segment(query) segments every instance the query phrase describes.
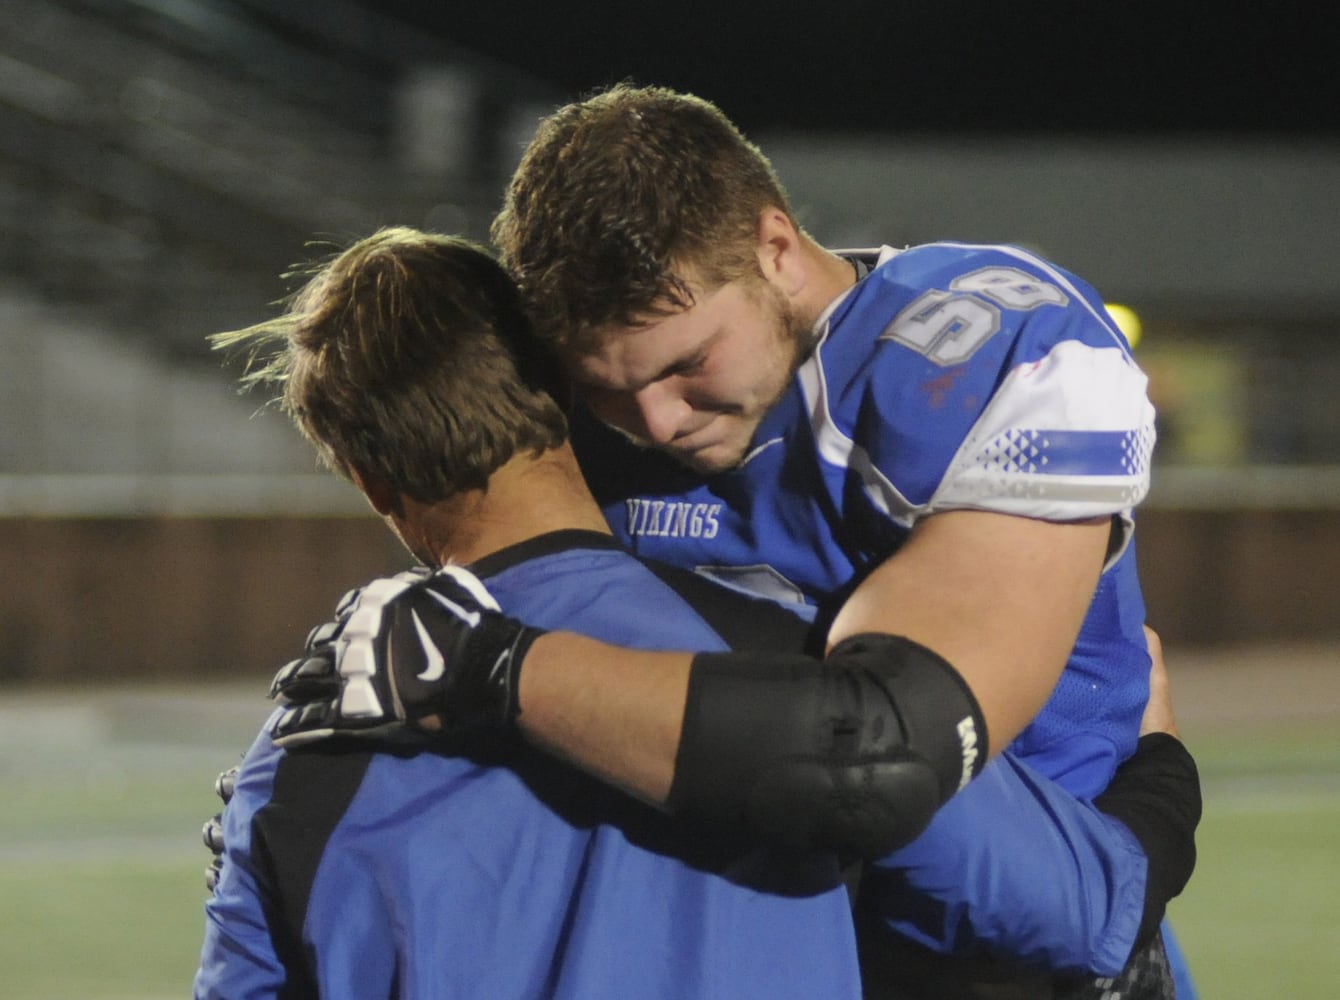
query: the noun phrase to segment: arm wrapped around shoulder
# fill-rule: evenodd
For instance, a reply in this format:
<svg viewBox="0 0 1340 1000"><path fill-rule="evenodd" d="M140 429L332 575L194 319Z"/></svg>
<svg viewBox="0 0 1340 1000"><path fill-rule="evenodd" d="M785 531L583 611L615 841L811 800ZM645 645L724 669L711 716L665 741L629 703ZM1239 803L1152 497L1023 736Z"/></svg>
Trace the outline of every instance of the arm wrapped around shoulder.
<svg viewBox="0 0 1340 1000"><path fill-rule="evenodd" d="M828 849L867 860L882 856L916 838L938 808L981 769L987 758L987 735L980 709L958 672L934 652L902 637L870 633L845 639L824 659L735 652L699 654L691 670L682 735L667 806L687 819L799 853Z"/></svg>
<svg viewBox="0 0 1340 1000"><path fill-rule="evenodd" d="M1203 810L1198 770L1192 755L1176 737L1159 731L1140 737L1136 753L1120 766L1106 790L1093 801L1101 811L1123 822L1142 846L1148 861L1144 911L1136 942L1137 949L1154 935L1165 914L1167 904L1184 889L1194 870L1196 858L1195 834Z"/></svg>

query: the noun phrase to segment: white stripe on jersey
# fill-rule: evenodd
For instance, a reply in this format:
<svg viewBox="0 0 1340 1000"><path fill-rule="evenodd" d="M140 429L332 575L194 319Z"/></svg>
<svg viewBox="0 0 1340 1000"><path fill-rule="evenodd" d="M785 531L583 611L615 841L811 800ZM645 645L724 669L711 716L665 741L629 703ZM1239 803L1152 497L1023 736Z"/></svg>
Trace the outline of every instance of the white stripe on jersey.
<svg viewBox="0 0 1340 1000"><path fill-rule="evenodd" d="M1051 520L1071 520L1122 512L1138 503L1148 493L1154 433L1154 411L1145 394L1146 376L1117 348L1092 348L1074 340L1057 344L1043 359L1011 369L957 452L929 504L930 508L978 507Z"/></svg>

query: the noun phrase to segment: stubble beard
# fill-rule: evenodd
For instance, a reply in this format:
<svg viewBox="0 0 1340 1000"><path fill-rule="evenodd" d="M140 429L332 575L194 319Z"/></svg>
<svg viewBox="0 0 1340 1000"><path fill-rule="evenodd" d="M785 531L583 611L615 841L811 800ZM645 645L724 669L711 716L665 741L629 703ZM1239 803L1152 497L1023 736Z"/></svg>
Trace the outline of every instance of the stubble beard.
<svg viewBox="0 0 1340 1000"><path fill-rule="evenodd" d="M784 374L764 404L753 409L752 413L746 412L743 406L735 412L724 408L719 415L750 421L747 438L725 456L706 461L662 445L657 445L617 425L606 422L606 426L637 448L660 452L678 464L704 475L724 473L739 467L752 450L757 429L764 418L784 397L789 390L796 373L813 352L815 342L811 323L800 320L788 299L778 290L760 279L763 288L760 294L760 305L771 310L776 344L788 353Z"/></svg>
<svg viewBox="0 0 1340 1000"><path fill-rule="evenodd" d="M754 448L757 429L767 414L773 410L789 391L797 371L812 353L814 342L811 326L798 318L791 304L782 293L770 285L765 285L765 304L771 308L774 321L775 342L788 352L784 375L765 402L750 413L740 412L739 417L749 422L748 435L732 452L718 459L704 461L662 449L679 463L705 474L724 473L739 467Z"/></svg>

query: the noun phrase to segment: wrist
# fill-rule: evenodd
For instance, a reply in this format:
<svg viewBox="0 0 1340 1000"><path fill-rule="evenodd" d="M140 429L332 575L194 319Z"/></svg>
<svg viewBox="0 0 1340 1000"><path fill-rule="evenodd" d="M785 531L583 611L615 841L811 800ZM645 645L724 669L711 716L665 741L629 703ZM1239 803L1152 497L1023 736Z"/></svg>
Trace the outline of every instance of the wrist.
<svg viewBox="0 0 1340 1000"><path fill-rule="evenodd" d="M455 682L444 688L441 705L445 722L457 724L507 727L514 724L521 713L520 686L521 670L526 656L534 642L547 633L496 613L486 613L478 627L470 632L461 650L461 671Z"/></svg>

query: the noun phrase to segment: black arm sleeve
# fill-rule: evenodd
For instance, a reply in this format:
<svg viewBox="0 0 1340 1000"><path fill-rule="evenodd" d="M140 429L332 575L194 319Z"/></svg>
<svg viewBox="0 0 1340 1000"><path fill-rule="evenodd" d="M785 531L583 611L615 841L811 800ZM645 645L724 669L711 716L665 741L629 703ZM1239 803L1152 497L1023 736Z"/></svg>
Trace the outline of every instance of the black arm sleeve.
<svg viewBox="0 0 1340 1000"><path fill-rule="evenodd" d="M793 851L836 850L846 855L873 860L913 840L925 827L937 808L979 771L987 756L985 725L973 696L954 668L931 651L904 638L869 633L843 641L822 662L808 657L736 653L701 653L694 661L674 778L667 803L672 812Z"/></svg>
<svg viewBox="0 0 1340 1000"><path fill-rule="evenodd" d="M1136 753L1121 765L1107 789L1093 801L1099 810L1123 822L1142 845L1148 860L1144 910L1136 944L1137 950L1152 937L1164 916L1168 902L1182 891L1194 870L1196 855L1194 835L1203 810L1198 772L1193 758L1180 741L1169 734L1155 733L1141 737Z"/></svg>

